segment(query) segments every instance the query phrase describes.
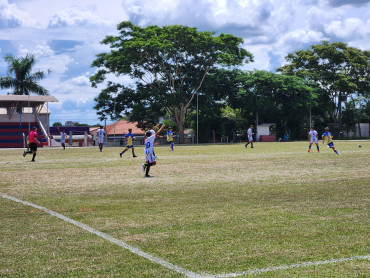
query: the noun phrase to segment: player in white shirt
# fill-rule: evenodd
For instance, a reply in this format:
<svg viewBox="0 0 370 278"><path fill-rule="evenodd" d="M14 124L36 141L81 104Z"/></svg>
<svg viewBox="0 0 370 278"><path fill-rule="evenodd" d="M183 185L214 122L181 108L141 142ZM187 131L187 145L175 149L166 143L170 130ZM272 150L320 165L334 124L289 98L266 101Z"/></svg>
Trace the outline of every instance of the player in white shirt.
<svg viewBox="0 0 370 278"><path fill-rule="evenodd" d="M153 125L149 125L150 130L148 131L151 132L152 135L156 133L155 132L153 128ZM153 148L153 152L154 158L158 158L155 154L154 150ZM158 142L157 144L159 144Z"/></svg>
<svg viewBox="0 0 370 278"><path fill-rule="evenodd" d="M158 134L162 131L165 126L164 124L163 124L157 133L152 134L151 130L146 132L145 146L144 150L145 158L145 164L142 164L142 168L144 172L145 170L145 177L150 177L149 173L150 169L150 167L156 165L156 162L155 157L153 153L153 148L155 139L157 135Z"/></svg>
<svg viewBox="0 0 370 278"><path fill-rule="evenodd" d="M102 152L104 140L106 132L105 131L102 126L101 126L99 130L97 132L97 138L99 145L100 152Z"/></svg>
<svg viewBox="0 0 370 278"><path fill-rule="evenodd" d="M311 147L313 143L315 143L317 147L317 151L320 152L319 150L318 139L318 133L315 129L314 131L314 127L311 127L311 131L310 131L308 136L309 138L309 147L308 152L312 151L311 150Z"/></svg>
<svg viewBox="0 0 370 278"><path fill-rule="evenodd" d="M61 144L64 150L65 150L65 143L67 135L65 132L65 130L62 131L62 133L59 129L59 128L58 126L58 130L60 133L60 137L61 135L60 140Z"/></svg>
<svg viewBox="0 0 370 278"><path fill-rule="evenodd" d="M248 141L245 145L246 149L249 143L250 145L251 143L251 148L253 148L253 134L254 136L253 129L253 125L250 125L249 129L247 131Z"/></svg>

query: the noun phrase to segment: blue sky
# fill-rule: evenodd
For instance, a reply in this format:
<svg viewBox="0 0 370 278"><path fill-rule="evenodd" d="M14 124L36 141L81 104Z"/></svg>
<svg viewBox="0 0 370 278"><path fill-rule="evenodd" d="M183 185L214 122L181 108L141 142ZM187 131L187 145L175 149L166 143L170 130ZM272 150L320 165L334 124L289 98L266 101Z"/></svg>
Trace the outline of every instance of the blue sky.
<svg viewBox="0 0 370 278"><path fill-rule="evenodd" d="M20 58L28 54L34 54L38 60L35 70L49 70L53 72L40 84L58 99L59 103L48 105L51 112L51 122L77 121L81 123L95 124L99 122L94 106L94 99L102 88L91 88L89 78L97 69L89 67L97 54L109 50L99 42L106 36L117 34L116 27L119 22L129 20L139 26L180 24L195 27L199 29L233 34L244 39L244 47L255 56L255 62L243 67L249 70L255 69L274 70L284 63L284 58L289 52L306 48L323 40L346 42L350 46L369 50L370 42L370 0L154 0L86 0L0 0L0 77L7 74L7 65L3 58L7 53ZM127 78L120 78L126 84L131 81ZM0 90L0 94L5 94L10 90Z"/></svg>

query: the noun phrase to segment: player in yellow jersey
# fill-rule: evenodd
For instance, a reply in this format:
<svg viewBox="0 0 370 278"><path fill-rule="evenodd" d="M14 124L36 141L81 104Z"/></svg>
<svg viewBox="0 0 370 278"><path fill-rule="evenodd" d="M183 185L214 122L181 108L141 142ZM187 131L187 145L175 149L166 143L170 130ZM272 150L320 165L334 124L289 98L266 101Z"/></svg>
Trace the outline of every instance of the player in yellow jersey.
<svg viewBox="0 0 370 278"><path fill-rule="evenodd" d="M329 129L327 126L325 129L325 133L322 135L323 145L325 141L326 143L327 144L329 148L333 149L334 152L338 155L339 155L339 152L335 149L334 144L332 140L333 136L332 135L329 131Z"/></svg>
<svg viewBox="0 0 370 278"><path fill-rule="evenodd" d="M168 131L165 134L167 138L167 143L170 144L170 148L173 152L174 150L173 148L174 144L173 135L172 128L170 127L168 127Z"/></svg>
<svg viewBox="0 0 370 278"><path fill-rule="evenodd" d="M128 129L129 133L128 133L123 137L125 137L127 141L125 150L124 150L120 153L120 157L122 158L122 154L127 151L127 150L131 148L132 150L133 157L137 157L134 152L133 139L136 139L133 134L132 131L132 129Z"/></svg>

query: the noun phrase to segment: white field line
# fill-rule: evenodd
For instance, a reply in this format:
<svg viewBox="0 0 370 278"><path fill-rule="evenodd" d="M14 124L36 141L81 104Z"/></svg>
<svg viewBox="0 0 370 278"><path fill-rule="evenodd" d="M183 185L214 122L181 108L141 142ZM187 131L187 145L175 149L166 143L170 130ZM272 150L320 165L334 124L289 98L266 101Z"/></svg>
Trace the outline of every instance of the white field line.
<svg viewBox="0 0 370 278"><path fill-rule="evenodd" d="M98 236L126 249L135 254L142 257L147 259L150 261L163 266L168 269L172 270L176 272L184 275L191 278L201 278L202 276L198 274L192 272L188 270L170 263L160 258L154 256L128 244L109 235L99 231L89 226L82 223L69 218L56 212L41 206L21 200L5 194L0 193L1 198L2 197L24 205L30 206L45 212L62 220L72 224L89 232Z"/></svg>
<svg viewBox="0 0 370 278"><path fill-rule="evenodd" d="M348 261L366 259L370 259L370 255L365 255L363 256L356 256L345 258L341 258L322 261L306 262L297 264L285 265L274 267L262 269L258 269L245 271L238 273L219 274L206 276L208 277L206 278L223 278L236 277L244 275L250 275L262 273L282 270L286 270L294 268L305 267L321 265L344 262Z"/></svg>
<svg viewBox="0 0 370 278"><path fill-rule="evenodd" d="M21 200L11 196L1 193L0 194L1 197L25 205L33 207L74 225L113 243L124 248L137 255L147 259L166 268L191 278L223 278L236 277L246 275L251 275L260 273L291 269L294 268L322 265L333 263L337 263L355 260L370 259L370 255L347 257L349 258L341 258L322 261L305 262L297 264L285 265L275 267L260 269L250 270L237 273L215 274L216 275L206 274L198 274L183 268L175 265L155 256L154 256L128 244L109 235L99 231L87 225L69 218L56 212L41 206Z"/></svg>

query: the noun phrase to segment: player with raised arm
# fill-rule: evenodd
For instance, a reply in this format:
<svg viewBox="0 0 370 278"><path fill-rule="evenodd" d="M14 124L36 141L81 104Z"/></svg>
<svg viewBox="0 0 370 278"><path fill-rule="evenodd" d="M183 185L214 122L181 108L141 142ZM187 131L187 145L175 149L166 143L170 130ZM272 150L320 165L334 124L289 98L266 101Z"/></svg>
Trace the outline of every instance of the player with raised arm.
<svg viewBox="0 0 370 278"><path fill-rule="evenodd" d="M309 133L309 147L308 152L312 151L311 150L311 147L313 143L315 143L317 147L317 151L320 152L318 142L318 133L315 129L314 131L314 127L311 127L311 131Z"/></svg>
<svg viewBox="0 0 370 278"><path fill-rule="evenodd" d="M123 154L124 153L129 149L131 148L132 150L133 157L137 157L134 152L133 139L137 139L134 136L133 132L132 134L132 130L131 128L127 130L130 132L124 135L124 136L126 139L127 140L126 147L120 154L121 159Z"/></svg>
<svg viewBox="0 0 370 278"><path fill-rule="evenodd" d="M323 145L325 141L326 143L327 144L329 148L333 149L334 152L338 155L339 155L339 152L335 149L334 144L332 140L333 137L329 131L329 129L327 126L325 129L325 133L322 135Z"/></svg>
<svg viewBox="0 0 370 278"><path fill-rule="evenodd" d="M149 173L150 169L150 167L156 165L156 162L155 157L153 153L153 148L155 139L158 134L162 131L165 126L165 124L163 124L159 130L158 129L157 133L152 134L151 130L146 132L145 147L144 151L145 157L145 164L142 164L142 168L145 173L145 177L150 177Z"/></svg>

